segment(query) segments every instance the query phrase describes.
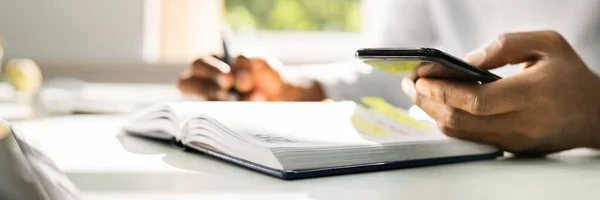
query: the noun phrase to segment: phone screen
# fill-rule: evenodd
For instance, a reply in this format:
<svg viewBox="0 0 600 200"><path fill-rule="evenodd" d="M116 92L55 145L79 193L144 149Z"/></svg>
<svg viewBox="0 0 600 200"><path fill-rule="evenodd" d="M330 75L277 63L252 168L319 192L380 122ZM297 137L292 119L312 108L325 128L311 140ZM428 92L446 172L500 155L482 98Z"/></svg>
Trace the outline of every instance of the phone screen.
<svg viewBox="0 0 600 200"><path fill-rule="evenodd" d="M411 76L433 78L446 79L458 81L481 81L479 76L474 75L443 66L443 64L431 61L414 60L386 59L369 59L361 61L377 69L390 73L401 76Z"/></svg>

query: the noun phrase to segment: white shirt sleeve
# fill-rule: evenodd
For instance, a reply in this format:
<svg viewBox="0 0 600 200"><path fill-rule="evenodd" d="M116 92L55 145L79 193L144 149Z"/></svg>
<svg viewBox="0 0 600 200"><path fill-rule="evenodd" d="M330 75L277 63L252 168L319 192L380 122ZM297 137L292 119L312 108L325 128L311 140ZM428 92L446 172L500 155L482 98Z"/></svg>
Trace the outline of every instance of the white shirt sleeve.
<svg viewBox="0 0 600 200"><path fill-rule="evenodd" d="M425 0L378 0L365 2L366 16L365 22L366 34L369 39L369 47L423 47L432 45L435 41L435 37L431 28L431 23ZM383 98L390 103L399 107L407 109L413 104L402 91L401 84L402 77L380 71L358 61L301 67L301 73L305 73L304 77L312 77L322 86L327 97L334 100L348 100L359 102L362 97L373 96Z"/></svg>
<svg viewBox="0 0 600 200"><path fill-rule="evenodd" d="M338 101L346 100L351 101L360 102L362 97L378 97L383 98L394 105L407 109L413 104L401 89L401 83L402 77L398 76L378 70L358 61L351 61L349 62L343 62L328 64L304 66L293 67L282 71L282 75L285 81L291 82L295 85L303 85L300 81L306 80L306 78L312 79L321 85L327 98ZM297 80L293 77L302 77Z"/></svg>
<svg viewBox="0 0 600 200"><path fill-rule="evenodd" d="M372 47L431 47L436 45L436 36L431 12L429 8L429 0L378 0L376 1L367 1L364 3L363 28L367 41L368 45Z"/></svg>

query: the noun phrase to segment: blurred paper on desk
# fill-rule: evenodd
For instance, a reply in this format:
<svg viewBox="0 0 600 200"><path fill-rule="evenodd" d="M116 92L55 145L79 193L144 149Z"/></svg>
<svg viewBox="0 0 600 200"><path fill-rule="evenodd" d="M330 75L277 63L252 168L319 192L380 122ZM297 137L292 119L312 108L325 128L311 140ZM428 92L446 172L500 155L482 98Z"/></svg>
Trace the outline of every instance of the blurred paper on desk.
<svg viewBox="0 0 600 200"><path fill-rule="evenodd" d="M12 88L9 84L0 82L0 102L3 101L10 101L14 100L15 96L15 93L14 88Z"/></svg>
<svg viewBox="0 0 600 200"><path fill-rule="evenodd" d="M34 112L33 108L27 105L19 104L4 102L0 102L0 118L1 118L12 121L12 120L16 120L25 119L31 117L34 113Z"/></svg>
<svg viewBox="0 0 600 200"><path fill-rule="evenodd" d="M56 83L45 86L40 95L40 102L44 108L49 112L58 113L127 113L137 108L164 101L175 101L183 99L180 93L173 85L165 84L140 84L118 83L88 83L71 80L69 84Z"/></svg>
<svg viewBox="0 0 600 200"><path fill-rule="evenodd" d="M30 117L34 114L34 110L30 105L26 104L21 104L17 102L17 93L12 86L6 83L0 83L0 118L8 120L17 120L24 119Z"/></svg>

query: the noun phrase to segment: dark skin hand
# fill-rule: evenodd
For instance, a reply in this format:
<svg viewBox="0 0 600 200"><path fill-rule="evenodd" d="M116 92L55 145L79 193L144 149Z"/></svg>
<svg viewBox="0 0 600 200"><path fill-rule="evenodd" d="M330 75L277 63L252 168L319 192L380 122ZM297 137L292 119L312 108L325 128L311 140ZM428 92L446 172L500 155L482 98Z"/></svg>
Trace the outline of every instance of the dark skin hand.
<svg viewBox="0 0 600 200"><path fill-rule="evenodd" d="M483 84L456 82L444 80L407 76L403 82L402 88L424 112L436 121L442 132L451 137L494 145L507 151L523 155L541 155L581 147L600 148L600 78L590 70L574 50L561 35L553 31L505 33L486 47L467 56L466 60L481 69L492 69L511 64L522 64L524 69L513 76L490 83Z"/></svg>
<svg viewBox="0 0 600 200"><path fill-rule="evenodd" d="M314 83L307 87L301 87L285 81L277 70L265 59L258 57L251 57L239 56L234 59L232 66L229 66L225 63L211 56L201 58L195 61L190 68L181 74L177 82L177 87L186 95L203 98L210 101L225 101L230 100L229 89L234 88L240 95L240 100L245 101L319 101L325 98L324 92L319 84Z"/></svg>

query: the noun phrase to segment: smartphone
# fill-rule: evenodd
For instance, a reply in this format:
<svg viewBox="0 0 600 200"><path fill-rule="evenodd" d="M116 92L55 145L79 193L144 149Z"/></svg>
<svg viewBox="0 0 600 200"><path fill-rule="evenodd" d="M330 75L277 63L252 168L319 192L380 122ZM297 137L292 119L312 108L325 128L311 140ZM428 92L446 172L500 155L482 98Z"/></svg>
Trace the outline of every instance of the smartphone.
<svg viewBox="0 0 600 200"><path fill-rule="evenodd" d="M471 81L485 83L492 82L502 78L488 71L476 67L462 60L440 50L432 48L417 48L413 49L395 48L365 48L357 50L355 54L356 58L373 67L387 72L399 75L415 75L418 77L422 77L444 79L456 81Z"/></svg>

